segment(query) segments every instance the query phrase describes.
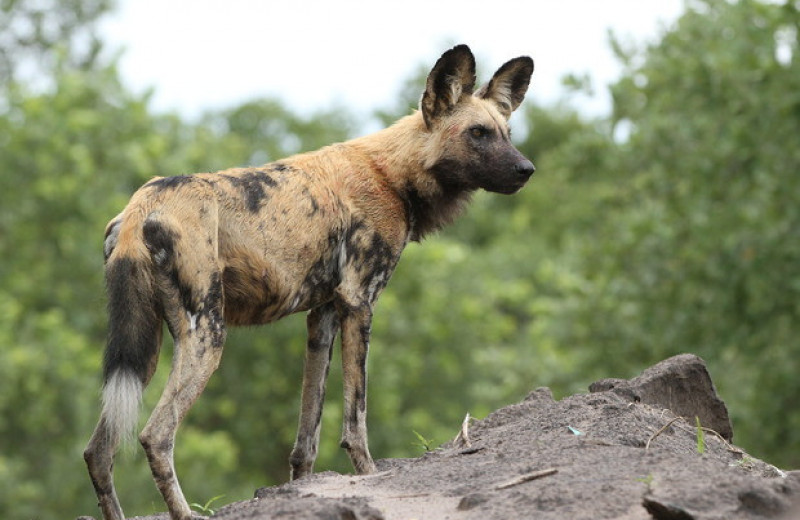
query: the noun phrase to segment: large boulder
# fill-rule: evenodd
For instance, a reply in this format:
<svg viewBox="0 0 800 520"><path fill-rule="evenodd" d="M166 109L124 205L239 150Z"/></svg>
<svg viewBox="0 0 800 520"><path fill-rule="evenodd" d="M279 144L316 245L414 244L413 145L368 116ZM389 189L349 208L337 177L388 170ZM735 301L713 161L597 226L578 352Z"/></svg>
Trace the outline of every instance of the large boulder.
<svg viewBox="0 0 800 520"><path fill-rule="evenodd" d="M617 379L603 379L592 384L589 388L591 392L601 392L610 391L630 401L667 409L679 416L684 417L691 422L697 417L703 427L713 430L729 442L733 440L733 430L726 406L717 393L704 361L696 355L682 354L667 359L647 369L640 375L629 380Z"/></svg>

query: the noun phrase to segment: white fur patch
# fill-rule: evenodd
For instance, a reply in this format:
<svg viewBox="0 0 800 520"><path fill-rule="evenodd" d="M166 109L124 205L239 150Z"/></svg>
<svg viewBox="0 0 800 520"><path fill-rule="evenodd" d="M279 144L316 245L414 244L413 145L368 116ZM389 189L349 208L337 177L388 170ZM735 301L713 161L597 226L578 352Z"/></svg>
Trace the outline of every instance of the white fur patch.
<svg viewBox="0 0 800 520"><path fill-rule="evenodd" d="M157 265L161 265L165 262L167 257L167 253L165 249L162 248L153 255L153 259Z"/></svg>
<svg viewBox="0 0 800 520"><path fill-rule="evenodd" d="M463 93L463 88L460 77L456 76L448 76L448 82L451 92L451 96L449 102L450 105L455 105L460 99Z"/></svg>
<svg viewBox="0 0 800 520"><path fill-rule="evenodd" d="M117 369L108 379L103 389L102 400L103 407L102 415L108 427L110 439L120 439L124 444L133 441L136 430L142 394L142 385L140 379L133 373Z"/></svg>
<svg viewBox="0 0 800 520"><path fill-rule="evenodd" d="M301 298L300 294L297 294L293 299L288 309L287 310L288 313L293 313L298 307L300 303L301 299Z"/></svg>
<svg viewBox="0 0 800 520"><path fill-rule="evenodd" d="M375 275L370 282L368 287L367 292L368 301L372 302L376 300L377 294L385 285L387 281L388 277L386 272Z"/></svg>
<svg viewBox="0 0 800 520"><path fill-rule="evenodd" d="M198 314L192 314L187 311L187 316L189 320L189 331L193 331L196 329Z"/></svg>
<svg viewBox="0 0 800 520"><path fill-rule="evenodd" d="M347 253L344 241L342 241L338 247L338 264L339 274L341 275L344 271L347 261Z"/></svg>

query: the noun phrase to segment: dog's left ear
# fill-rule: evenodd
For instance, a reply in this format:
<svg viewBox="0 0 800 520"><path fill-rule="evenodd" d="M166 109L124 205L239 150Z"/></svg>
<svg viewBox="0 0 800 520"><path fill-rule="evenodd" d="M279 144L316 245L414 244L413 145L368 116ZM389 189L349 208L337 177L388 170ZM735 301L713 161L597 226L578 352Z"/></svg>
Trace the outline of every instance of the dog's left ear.
<svg viewBox="0 0 800 520"><path fill-rule="evenodd" d="M425 91L420 102L420 108L427 127L430 129L436 119L447 112L461 100L463 96L472 96L476 81L475 70L475 59L468 46L461 44L445 52L438 60L428 76Z"/></svg>
<svg viewBox="0 0 800 520"><path fill-rule="evenodd" d="M490 81L476 92L474 96L491 101L495 104L503 116L508 119L513 111L517 109L522 102L527 91L534 68L534 62L530 57L524 56L510 60L498 69Z"/></svg>

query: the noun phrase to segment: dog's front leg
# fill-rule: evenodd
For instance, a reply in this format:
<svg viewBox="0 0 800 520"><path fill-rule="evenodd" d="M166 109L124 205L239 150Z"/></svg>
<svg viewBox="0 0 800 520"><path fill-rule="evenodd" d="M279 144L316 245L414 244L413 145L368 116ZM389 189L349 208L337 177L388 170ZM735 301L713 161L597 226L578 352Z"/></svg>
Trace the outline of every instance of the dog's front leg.
<svg viewBox="0 0 800 520"><path fill-rule="evenodd" d="M368 448L366 418L366 366L372 316L371 306L365 302L356 305L342 303L337 306L341 322L342 334L342 358L344 394L343 427L341 446L346 449L356 472L361 475L375 472L375 466Z"/></svg>
<svg viewBox="0 0 800 520"><path fill-rule="evenodd" d="M333 304L327 304L310 311L307 317L308 339L305 360L300 415L296 441L290 457L291 471L291 480L296 479L312 473L319 445L321 418L325 393L326 381L329 369L334 340L339 328L339 321Z"/></svg>

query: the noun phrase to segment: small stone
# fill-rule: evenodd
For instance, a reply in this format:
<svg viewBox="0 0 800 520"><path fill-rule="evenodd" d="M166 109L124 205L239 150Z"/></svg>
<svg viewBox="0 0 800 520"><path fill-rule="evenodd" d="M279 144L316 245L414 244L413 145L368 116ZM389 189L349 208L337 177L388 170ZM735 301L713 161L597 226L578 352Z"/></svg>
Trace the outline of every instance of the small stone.
<svg viewBox="0 0 800 520"><path fill-rule="evenodd" d="M470 510L488 501L488 496L478 493L474 493L465 496L461 499L456 509L460 511L465 511Z"/></svg>

